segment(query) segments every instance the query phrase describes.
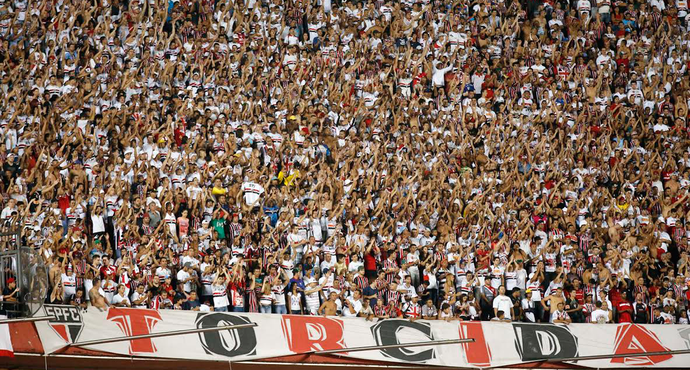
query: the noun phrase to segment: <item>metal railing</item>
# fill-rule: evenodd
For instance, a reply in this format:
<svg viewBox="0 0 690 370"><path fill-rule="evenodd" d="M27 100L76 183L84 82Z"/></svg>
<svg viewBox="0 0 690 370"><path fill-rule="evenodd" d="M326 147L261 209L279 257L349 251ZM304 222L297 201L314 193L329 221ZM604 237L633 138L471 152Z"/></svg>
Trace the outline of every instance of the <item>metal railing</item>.
<svg viewBox="0 0 690 370"><path fill-rule="evenodd" d="M3 294L7 293L8 281L11 278L15 280L18 291L16 302L9 302L5 300L0 303L0 308L9 318L20 317L28 317L40 307L45 299L48 289L47 269L37 250L31 247L26 247L22 239L23 220L19 218L11 218L0 223L0 284Z"/></svg>

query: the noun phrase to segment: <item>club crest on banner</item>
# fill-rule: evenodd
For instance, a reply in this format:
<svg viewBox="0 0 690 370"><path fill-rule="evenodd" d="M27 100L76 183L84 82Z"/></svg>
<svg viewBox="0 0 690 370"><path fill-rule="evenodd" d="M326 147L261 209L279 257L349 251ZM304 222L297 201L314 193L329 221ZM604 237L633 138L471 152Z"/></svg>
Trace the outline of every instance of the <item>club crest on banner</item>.
<svg viewBox="0 0 690 370"><path fill-rule="evenodd" d="M45 304L43 308L46 315L51 317L48 324L58 336L59 336L68 344L76 343L83 329L83 322L80 308L72 306L54 305Z"/></svg>

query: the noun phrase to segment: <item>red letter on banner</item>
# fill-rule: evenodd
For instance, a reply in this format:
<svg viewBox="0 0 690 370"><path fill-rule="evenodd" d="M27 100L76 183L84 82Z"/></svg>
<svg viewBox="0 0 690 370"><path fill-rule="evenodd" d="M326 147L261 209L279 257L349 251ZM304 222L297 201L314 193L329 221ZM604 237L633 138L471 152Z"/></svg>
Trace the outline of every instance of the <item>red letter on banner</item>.
<svg viewBox="0 0 690 370"><path fill-rule="evenodd" d="M157 310L141 309L129 309L110 308L108 312L107 319L116 323L125 336L133 336L149 334L158 321L162 320L160 315ZM130 354L145 353L155 353L157 350L151 339L138 339L131 340L129 350Z"/></svg>
<svg viewBox="0 0 690 370"><path fill-rule="evenodd" d="M485 339L481 322L475 322L465 321L460 323L459 330L460 339L474 339L474 342L467 343L463 343L462 346L468 363L480 367L490 367L492 358L490 349Z"/></svg>
<svg viewBox="0 0 690 370"><path fill-rule="evenodd" d="M316 351L338 349L345 349L343 333L343 324L341 320L323 317L309 316L282 315L281 326L290 350L295 353L303 353L311 351ZM347 352L342 353L347 355Z"/></svg>
<svg viewBox="0 0 690 370"><path fill-rule="evenodd" d="M617 327L615 342L615 354L632 354L650 352L660 352L669 351L669 349L663 346L654 333L639 325L631 324L624 324ZM615 363L628 365L649 366L671 359L673 355L667 354L650 356L644 355L629 357L611 359L611 363Z"/></svg>

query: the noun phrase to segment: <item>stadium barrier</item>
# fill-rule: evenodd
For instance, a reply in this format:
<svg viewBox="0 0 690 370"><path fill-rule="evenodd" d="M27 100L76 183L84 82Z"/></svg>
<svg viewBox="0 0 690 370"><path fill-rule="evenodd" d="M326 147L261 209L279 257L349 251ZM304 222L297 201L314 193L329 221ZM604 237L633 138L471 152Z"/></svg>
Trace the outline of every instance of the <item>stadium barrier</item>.
<svg viewBox="0 0 690 370"><path fill-rule="evenodd" d="M362 318L353 318L214 312L199 312L129 308L111 308L103 312L93 308L84 310L71 306L44 305L43 312L51 320L35 322L46 355L70 346L128 356L188 360L207 360L250 361L297 354L317 353L336 353L356 359L426 365L437 365L455 367L486 367L507 366L542 361L570 363L595 368L651 367L668 368L686 368L690 361L690 327L678 325L596 324L543 324L453 321L435 321L392 319L368 322ZM424 342L428 340L429 346L414 345L407 348L399 344ZM368 346L372 349L347 351Z"/></svg>

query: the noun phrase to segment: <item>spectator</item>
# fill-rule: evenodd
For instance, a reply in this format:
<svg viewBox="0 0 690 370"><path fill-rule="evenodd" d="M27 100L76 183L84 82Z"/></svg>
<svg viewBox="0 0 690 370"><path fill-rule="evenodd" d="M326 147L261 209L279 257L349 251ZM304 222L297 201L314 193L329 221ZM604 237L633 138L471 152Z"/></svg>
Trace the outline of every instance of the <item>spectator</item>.
<svg viewBox="0 0 690 370"><path fill-rule="evenodd" d="M636 323L645 323L650 322L649 316L650 318L649 310L648 306L644 303L643 299L643 295L638 293L636 297L636 301L633 304L633 317L634 317L633 321Z"/></svg>
<svg viewBox="0 0 690 370"><path fill-rule="evenodd" d="M363 305L361 310L359 311L359 315L360 317L364 317L367 321L373 321L374 317L374 313L372 308L370 305L370 300L365 298L363 301Z"/></svg>
<svg viewBox="0 0 690 370"><path fill-rule="evenodd" d="M429 320L434 320L436 319L438 315L438 311L435 306L432 299L427 299L425 303L421 308L421 313L422 319Z"/></svg>
<svg viewBox="0 0 690 370"><path fill-rule="evenodd" d="M622 323L629 323L633 322L633 305L626 300L620 300L617 307L618 318L617 322Z"/></svg>
<svg viewBox="0 0 690 370"><path fill-rule="evenodd" d="M498 318L498 311L502 311L504 316L500 320L505 319L510 321L513 318L510 316L513 306L512 299L505 295L506 291L505 286L501 285L498 289L498 295L493 299L492 304L494 312L494 316Z"/></svg>
<svg viewBox="0 0 690 370"><path fill-rule="evenodd" d="M201 304L195 291L192 291L182 305L182 309L187 310L199 311L200 309Z"/></svg>
<svg viewBox="0 0 690 370"><path fill-rule="evenodd" d="M298 286L296 283L291 285L291 289L288 293L288 300L290 309L290 313L295 315L299 315L303 314L302 299L301 293L298 290Z"/></svg>
<svg viewBox="0 0 690 370"><path fill-rule="evenodd" d="M354 290L353 295L344 300L343 305L343 315L347 317L358 316L363 306L361 299L361 294L359 290Z"/></svg>
<svg viewBox="0 0 690 370"><path fill-rule="evenodd" d="M227 286L229 280L227 270L223 270L222 274L218 274L215 278L211 286L212 290L214 310L220 312L227 312L228 310L229 302L227 294ZM270 308L270 302L269 305Z"/></svg>
<svg viewBox="0 0 690 370"><path fill-rule="evenodd" d="M553 290L552 294L542 299L541 303L544 310L548 312L549 318L549 323L553 317L553 313L555 312L557 308L559 303L565 303L565 297L563 293L563 288L559 286L559 287Z"/></svg>
<svg viewBox="0 0 690 370"><path fill-rule="evenodd" d="M599 324L610 323L612 320L612 314L610 310L608 310L608 303L600 301L595 302L596 309L591 313L591 322Z"/></svg>
<svg viewBox="0 0 690 370"><path fill-rule="evenodd" d="M318 310L318 314L322 314L325 316L332 316L336 315L337 307L336 301L337 293L331 292L328 296L328 300L324 302ZM348 306L348 311L352 312L351 311Z"/></svg>
<svg viewBox="0 0 690 370"><path fill-rule="evenodd" d="M525 293L525 297L521 301L521 309L522 307L524 321L533 323L537 322L535 312L535 304L532 298L532 294L533 294L531 289L527 289Z"/></svg>
<svg viewBox="0 0 690 370"><path fill-rule="evenodd" d="M507 323L511 322L511 320L505 316L505 315L504 311L500 310L498 310L496 314L491 320L491 321L502 322L507 322Z"/></svg>
<svg viewBox="0 0 690 370"><path fill-rule="evenodd" d="M122 284L121 284L117 286L117 293L113 295L113 297L111 301L111 305L115 307L131 307L131 303L130 303L126 293L126 287Z"/></svg>
<svg viewBox="0 0 690 370"><path fill-rule="evenodd" d="M484 284L480 289L479 297L481 310L481 320L488 320L496 315L496 311L494 308L494 298L496 295L496 290L491 286L491 282L489 279L485 279ZM502 292L505 293L505 291Z"/></svg>
<svg viewBox="0 0 690 370"><path fill-rule="evenodd" d="M448 321L452 321L454 318L452 313L450 304L444 302L441 306L441 311L440 309L438 319L441 320Z"/></svg>
<svg viewBox="0 0 690 370"><path fill-rule="evenodd" d="M514 286L509 297L512 305L511 310L511 314L510 318L514 321L519 321L522 319L523 315L521 304L520 289Z"/></svg>
<svg viewBox="0 0 690 370"><path fill-rule="evenodd" d="M14 304L18 301L18 296L19 290L16 284L15 278L11 277L6 280L6 284L3 289L2 296L3 305L2 303L2 314L12 318L14 314L7 310L16 311L17 309Z"/></svg>
<svg viewBox="0 0 690 370"><path fill-rule="evenodd" d="M564 303L564 307L565 311L572 322L580 323L584 323L582 308L577 298L577 294L575 288L570 288L572 289L568 292L568 296Z"/></svg>
<svg viewBox="0 0 690 370"><path fill-rule="evenodd" d="M419 296L415 295L416 296L412 296L408 302L406 302L403 308L404 316L412 321L418 320L418 319L422 318L422 308L419 302Z"/></svg>
<svg viewBox="0 0 690 370"><path fill-rule="evenodd" d="M78 289L75 294L70 297L69 300L69 304L76 306L80 308L85 309L87 308L87 302L84 295L84 291L82 289Z"/></svg>
<svg viewBox="0 0 690 370"><path fill-rule="evenodd" d="M570 324L572 321L569 315L565 310L565 305L563 302L559 302L556 309L552 314L550 322L555 323L557 323Z"/></svg>

